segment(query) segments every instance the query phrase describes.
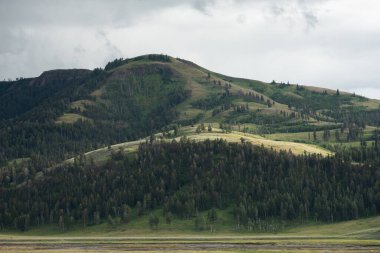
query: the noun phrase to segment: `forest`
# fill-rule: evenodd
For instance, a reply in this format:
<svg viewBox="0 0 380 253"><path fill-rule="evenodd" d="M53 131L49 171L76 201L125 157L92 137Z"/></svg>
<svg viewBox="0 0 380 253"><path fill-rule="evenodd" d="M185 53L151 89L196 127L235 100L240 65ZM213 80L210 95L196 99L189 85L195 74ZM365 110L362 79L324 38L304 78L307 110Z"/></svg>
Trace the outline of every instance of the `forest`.
<svg viewBox="0 0 380 253"><path fill-rule="evenodd" d="M63 160L90 150L116 143L141 138L159 130L172 122L179 116L174 107L190 96L191 90L185 90L182 80L169 67L154 65L130 70L123 79L110 79L110 73L101 69L90 70L57 70L44 72L40 77L33 79L23 79L13 82L6 82L0 83L0 87L4 87L4 92L0 94L0 166L7 165L9 161L19 158L35 158L46 161L40 165L46 167ZM83 118L72 123L63 122L57 125L57 118L65 113L75 113ZM105 83L107 87L99 99L89 94ZM156 61L168 61L167 56L155 55L147 57ZM73 107L72 103L79 100L88 102L83 108Z"/></svg>
<svg viewBox="0 0 380 253"><path fill-rule="evenodd" d="M207 212L209 221L215 220L217 211L229 210L237 227L253 227L267 220L332 222L376 215L380 212L379 153L379 129L380 109L379 102L352 94L281 82L265 83L258 81L230 77L209 71L189 61L164 55L153 54L129 59L120 58L109 62L104 69L85 70L81 69L47 71L35 78L23 78L9 82L0 82L0 197L0 227L5 229L14 228L22 231L44 224L54 224L64 229L76 224L87 226L107 222L112 223L118 221L126 223L138 215L148 215L160 209L167 219L194 219L200 228L203 218L198 213ZM114 145L146 139L137 151L115 150ZM265 140L280 147L282 142L301 151L296 154L287 148L280 151L252 142ZM99 149L106 149L110 156L96 162L84 154ZM307 153L305 147L317 147L329 156ZM231 140L202 140L208 134L213 137L225 136ZM251 143L242 139L233 139L238 135L250 134ZM152 227L158 227L157 217L153 215L149 218ZM191 128L197 142L186 139Z"/></svg>
<svg viewBox="0 0 380 253"><path fill-rule="evenodd" d="M377 145L362 149L367 158L365 163L354 163L350 154L325 157L318 155L297 155L283 151L279 152L245 143L229 143L223 140L196 142L183 138L179 141L166 142L152 141L141 144L137 153L126 155L121 151L113 153L112 158L105 165L97 165L83 156L77 157L74 164L64 165L32 175L27 169L19 170L2 169L0 175L0 226L17 228L22 231L42 224L55 224L61 227L79 223L85 226L99 223L108 219L129 222L131 210L135 210L140 216L161 207L164 215L186 219L195 218L200 211L232 207L236 224L243 226L272 218L287 221L297 220L338 221L370 216L378 214L380 210L380 190L379 151Z"/></svg>

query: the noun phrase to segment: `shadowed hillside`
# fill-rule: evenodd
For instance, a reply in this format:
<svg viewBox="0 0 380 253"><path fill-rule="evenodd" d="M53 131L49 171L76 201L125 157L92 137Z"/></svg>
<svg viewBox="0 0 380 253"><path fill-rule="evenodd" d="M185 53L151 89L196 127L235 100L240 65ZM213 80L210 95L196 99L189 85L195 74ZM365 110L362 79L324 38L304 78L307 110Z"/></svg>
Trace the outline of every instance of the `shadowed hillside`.
<svg viewBox="0 0 380 253"><path fill-rule="evenodd" d="M379 119L379 102L349 93L285 83L266 83L258 81L230 77L209 71L191 62L162 55L147 55L129 59L118 59L107 64L104 69L86 70L59 70L44 72L40 77L24 79L13 82L1 82L1 98L0 159L2 164L22 158L46 160L46 165L72 157L81 153L120 142L131 141L156 133L180 127L203 123L207 124L216 124L221 128L262 135L278 133L303 133L308 138L303 138L301 142L322 146L336 152L338 147L347 143L374 142L373 129L367 126L377 127Z"/></svg>

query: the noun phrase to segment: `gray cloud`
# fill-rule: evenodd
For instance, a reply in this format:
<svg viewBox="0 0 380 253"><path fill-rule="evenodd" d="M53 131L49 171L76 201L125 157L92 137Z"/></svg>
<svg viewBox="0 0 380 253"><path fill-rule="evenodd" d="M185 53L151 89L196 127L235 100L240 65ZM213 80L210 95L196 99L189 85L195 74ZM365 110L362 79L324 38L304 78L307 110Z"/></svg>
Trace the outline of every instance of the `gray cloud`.
<svg viewBox="0 0 380 253"><path fill-rule="evenodd" d="M0 32L0 36L1 40L0 45L0 55L6 53L13 54L17 54L21 52L23 47L25 43L25 35L23 31L21 30L14 29L13 31L10 29L1 29Z"/></svg>
<svg viewBox="0 0 380 253"><path fill-rule="evenodd" d="M246 23L247 19L247 17L245 15L241 14L239 14L237 18L237 21L241 24L242 24Z"/></svg>
<svg viewBox="0 0 380 253"><path fill-rule="evenodd" d="M209 15L209 9L207 9L215 4L215 0L194 0L196 1L191 1L193 2L192 5L194 8L207 15Z"/></svg>
<svg viewBox="0 0 380 253"><path fill-rule="evenodd" d="M312 0L306 1L302 0L294 1L283 1L273 0L267 2L271 7L270 9L272 14L276 17L282 18L285 20L291 21L293 23L297 21L295 21L298 17L302 17L307 29L311 29L315 28L318 23L318 19L317 10L315 7L326 1L320 0Z"/></svg>
<svg viewBox="0 0 380 253"><path fill-rule="evenodd" d="M34 1L22 0L11 0L13 1L0 0L0 20L2 26L12 26L37 25L47 26L51 25L58 26L66 26L70 25L81 26L101 26L105 25L118 26L123 26L130 25L138 21L142 17L164 9L181 5L187 5L202 12L206 13L208 6L215 4L213 0L192 0L188 1L180 0L160 0L150 1L128 0L112 0L108 1L102 0L67 0L63 1L53 0L38 0Z"/></svg>
<svg viewBox="0 0 380 253"><path fill-rule="evenodd" d="M306 22L308 26L308 27L315 28L316 24L317 26L318 20L316 16L313 12L307 11L306 10L303 14L305 18Z"/></svg>
<svg viewBox="0 0 380 253"><path fill-rule="evenodd" d="M276 16L280 16L284 14L285 13L285 9L283 7L276 5L272 5L271 9L272 13Z"/></svg>
<svg viewBox="0 0 380 253"><path fill-rule="evenodd" d="M380 18L377 11L380 7L378 0L344 0L340 1L330 0L159 0L152 1L128 0L84 0L78 1L38 0L34 1L22 0L0 1L0 79L33 76L37 76L44 70L58 68L92 68L102 66L108 61L118 57L131 57L148 53L165 53L194 61L212 70L226 74L268 81L277 80L351 90L367 95L380 97L380 79L377 62L380 57Z"/></svg>
<svg viewBox="0 0 380 253"><path fill-rule="evenodd" d="M120 57L122 54L121 50L110 41L107 36L106 32L102 31L98 31L97 33L97 37L99 37L104 43L105 49L106 47L108 52L109 50L110 57L113 58L111 59Z"/></svg>

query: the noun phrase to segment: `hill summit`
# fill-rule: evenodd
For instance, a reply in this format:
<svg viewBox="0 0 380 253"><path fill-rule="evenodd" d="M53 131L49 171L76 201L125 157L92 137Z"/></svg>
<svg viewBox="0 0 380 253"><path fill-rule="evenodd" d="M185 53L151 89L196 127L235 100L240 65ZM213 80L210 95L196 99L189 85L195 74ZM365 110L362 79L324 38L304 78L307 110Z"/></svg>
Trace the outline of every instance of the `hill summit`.
<svg viewBox="0 0 380 253"><path fill-rule="evenodd" d="M182 127L204 125L204 129L210 126L226 132L233 131L256 135L273 140L302 142L336 151L334 146L346 143L373 140L373 130L379 123L379 101L370 99L345 92L274 81L267 83L259 81L232 77L210 71L189 61L164 55L152 54L128 59L117 59L107 64L104 69L100 68L91 71L80 69L47 71L38 77L0 83L0 119L2 123L0 147L0 160L2 164L22 158L43 157L47 165L70 158L79 154L110 145L139 139L153 134L170 132Z"/></svg>

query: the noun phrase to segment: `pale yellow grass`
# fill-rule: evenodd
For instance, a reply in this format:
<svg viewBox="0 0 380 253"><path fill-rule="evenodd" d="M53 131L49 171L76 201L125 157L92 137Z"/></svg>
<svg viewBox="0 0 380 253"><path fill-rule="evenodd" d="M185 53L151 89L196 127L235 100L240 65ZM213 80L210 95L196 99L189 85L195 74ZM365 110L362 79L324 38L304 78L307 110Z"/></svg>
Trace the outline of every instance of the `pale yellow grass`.
<svg viewBox="0 0 380 253"><path fill-rule="evenodd" d="M372 99L365 101L360 102L362 101L354 102L355 105L359 106L363 106L368 108L369 109L379 109L380 107L380 102L379 100Z"/></svg>
<svg viewBox="0 0 380 253"><path fill-rule="evenodd" d="M324 156L333 154L329 151L320 147L314 145L284 141L280 141L270 140L263 137L257 135L247 134L240 132L234 131L230 133L222 133L220 129L215 129L211 132L204 132L199 134L191 135L187 136L188 139L201 141L208 140L223 139L229 142L241 143L243 137L243 142L249 142L254 145L259 146L263 145L264 147L271 148L278 151L283 150L289 151L290 150L295 154L313 153L320 154Z"/></svg>
<svg viewBox="0 0 380 253"><path fill-rule="evenodd" d="M80 119L84 120L88 120L89 119L81 115L73 113L66 113L61 116L57 118L55 122L58 123L74 123Z"/></svg>
<svg viewBox="0 0 380 253"><path fill-rule="evenodd" d="M262 136L239 132L240 131L233 131L230 133L224 133L221 129L217 128L218 124L215 123L205 123L206 129L209 124L212 124L212 132L195 133L197 126L190 127L192 126L183 127L181 130L186 138L191 140L200 141L222 139L226 140L228 142L241 143L243 137L243 142L249 142L256 146L260 146L262 145L267 148L272 148L278 151L283 150L287 151L291 150L292 153L297 154L304 154L305 152L311 154L320 154L324 156L332 155L332 152L315 145L285 141L278 141L267 139ZM95 162L104 162L110 157L112 152L116 152L120 150L126 153L135 152L140 144L149 140L148 137L139 140L121 143L102 148L85 153L86 159L91 159ZM156 139L159 139L163 141L171 141L174 139L168 139L162 138L162 134L156 134ZM69 163L74 163L74 157L69 159L65 161ZM183 136L173 138L178 141L183 137Z"/></svg>

